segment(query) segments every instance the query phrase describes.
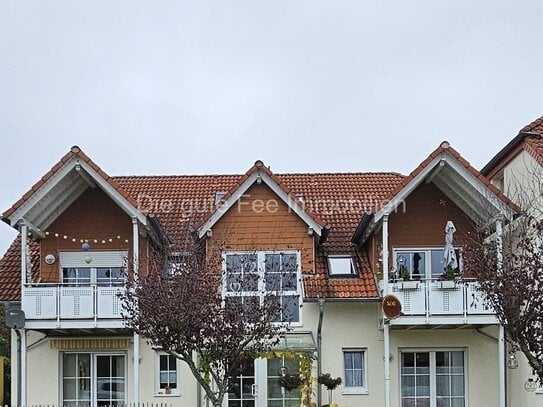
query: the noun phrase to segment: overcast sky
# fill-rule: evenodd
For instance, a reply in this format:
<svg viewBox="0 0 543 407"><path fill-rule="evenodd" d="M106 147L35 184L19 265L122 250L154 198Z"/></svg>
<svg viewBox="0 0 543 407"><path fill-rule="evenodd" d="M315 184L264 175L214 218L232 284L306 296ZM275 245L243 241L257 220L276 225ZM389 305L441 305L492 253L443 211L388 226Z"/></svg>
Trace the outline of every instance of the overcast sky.
<svg viewBox="0 0 543 407"><path fill-rule="evenodd" d="M276 172L385 171L410 172L443 140L447 140L479 169L526 124L542 115L543 1L531 1L347 0L145 1L93 1L0 0L0 135L2 154L0 165L0 210L6 209L76 143L111 175L145 174L244 173L257 158L261 159ZM4 223L0 228L0 252L4 252L16 233Z"/></svg>

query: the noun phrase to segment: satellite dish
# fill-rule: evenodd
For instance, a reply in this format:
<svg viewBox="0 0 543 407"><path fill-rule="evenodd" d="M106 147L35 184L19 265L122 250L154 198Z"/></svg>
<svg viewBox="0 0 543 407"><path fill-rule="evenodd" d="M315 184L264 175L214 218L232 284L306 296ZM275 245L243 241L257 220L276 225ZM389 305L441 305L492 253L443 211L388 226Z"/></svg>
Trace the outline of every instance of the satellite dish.
<svg viewBox="0 0 543 407"><path fill-rule="evenodd" d="M45 263L49 265L51 265L55 263L56 259L54 255L52 254L47 254L45 257Z"/></svg>
<svg viewBox="0 0 543 407"><path fill-rule="evenodd" d="M5 322L7 327L11 329L19 329L24 328L25 324L25 315L24 311L20 310L7 310L5 316Z"/></svg>
<svg viewBox="0 0 543 407"><path fill-rule="evenodd" d="M387 294L382 301L382 307L384 315L389 319L395 319L401 315L402 307L400 300L395 295L391 294Z"/></svg>

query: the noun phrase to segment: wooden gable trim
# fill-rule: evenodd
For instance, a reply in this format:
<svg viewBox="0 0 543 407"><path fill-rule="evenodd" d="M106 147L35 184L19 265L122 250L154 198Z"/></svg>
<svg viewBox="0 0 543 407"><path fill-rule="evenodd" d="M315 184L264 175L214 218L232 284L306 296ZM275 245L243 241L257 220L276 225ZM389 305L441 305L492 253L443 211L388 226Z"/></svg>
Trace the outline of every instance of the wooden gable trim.
<svg viewBox="0 0 543 407"><path fill-rule="evenodd" d="M203 238L210 229L221 219L224 214L238 202L251 186L255 183L263 182L299 217L311 228L316 235L321 236L323 226L319 224L288 194L277 183L270 175L258 169L251 174L244 181L208 219L205 223L198 228L198 234L199 238Z"/></svg>

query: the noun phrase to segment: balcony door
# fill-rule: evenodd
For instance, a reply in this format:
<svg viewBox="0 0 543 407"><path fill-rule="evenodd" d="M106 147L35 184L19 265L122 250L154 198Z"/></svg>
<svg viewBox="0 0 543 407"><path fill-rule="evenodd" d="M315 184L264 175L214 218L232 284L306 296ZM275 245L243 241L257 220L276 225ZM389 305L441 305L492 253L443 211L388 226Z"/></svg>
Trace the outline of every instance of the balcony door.
<svg viewBox="0 0 543 407"><path fill-rule="evenodd" d="M280 357L282 358L262 359L260 358L247 362L243 368L242 373L237 377L231 380L230 389L226 397L224 404L225 407L287 407L300 405L300 390L286 391L280 384L281 375L286 373L291 374L299 374L299 363L293 360Z"/></svg>
<svg viewBox="0 0 543 407"><path fill-rule="evenodd" d="M436 351L418 351L402 351L401 360L401 407L466 407L465 356L464 351L458 350Z"/></svg>
<svg viewBox="0 0 543 407"><path fill-rule="evenodd" d="M71 353L64 353L62 357L62 405L96 407L111 406L121 406L126 404L126 355L118 354Z"/></svg>
<svg viewBox="0 0 543 407"><path fill-rule="evenodd" d="M399 248L394 250L394 266L397 278L401 278L407 272L411 279L436 279L441 278L445 270L444 259L444 247L428 248L407 249ZM455 249L457 257L457 259L461 260L461 253L460 249Z"/></svg>

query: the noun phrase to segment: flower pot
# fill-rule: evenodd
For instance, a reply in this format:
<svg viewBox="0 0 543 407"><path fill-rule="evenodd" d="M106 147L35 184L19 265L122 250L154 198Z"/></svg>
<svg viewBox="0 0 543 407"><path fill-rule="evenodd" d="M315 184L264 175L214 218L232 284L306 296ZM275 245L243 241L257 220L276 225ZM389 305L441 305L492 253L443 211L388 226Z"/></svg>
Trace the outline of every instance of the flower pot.
<svg viewBox="0 0 543 407"><path fill-rule="evenodd" d="M417 281L405 281L401 282L398 282L398 287L403 290L414 290L418 288L419 282Z"/></svg>
<svg viewBox="0 0 543 407"><path fill-rule="evenodd" d="M456 288L456 281L452 280L444 280L438 282L438 287L441 289L452 289Z"/></svg>

